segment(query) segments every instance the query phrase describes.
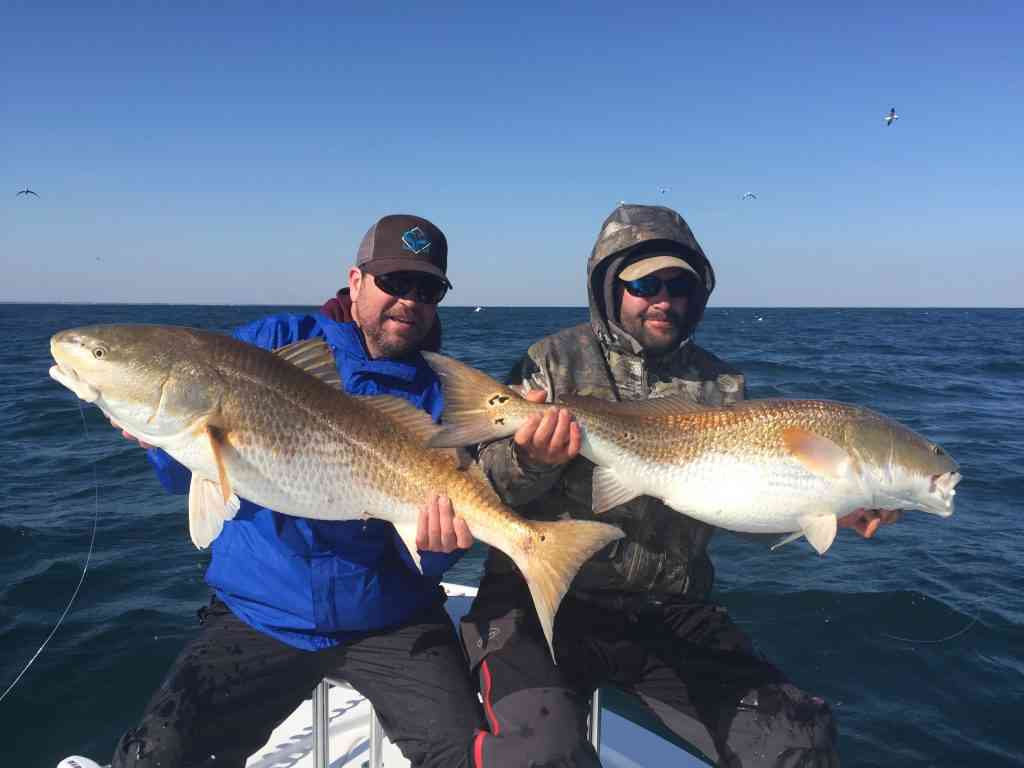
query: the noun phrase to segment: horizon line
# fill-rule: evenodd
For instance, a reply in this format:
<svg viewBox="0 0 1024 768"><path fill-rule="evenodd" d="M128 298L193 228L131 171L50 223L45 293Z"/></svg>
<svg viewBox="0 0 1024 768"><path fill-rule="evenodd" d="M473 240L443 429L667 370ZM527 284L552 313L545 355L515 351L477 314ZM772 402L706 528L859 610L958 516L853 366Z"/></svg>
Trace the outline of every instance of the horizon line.
<svg viewBox="0 0 1024 768"><path fill-rule="evenodd" d="M308 309L313 308L320 309L318 304L310 304L232 302L180 302L158 301L147 302L131 301L52 301L30 300L0 300L0 306L167 306L196 307L272 307ZM737 304L732 305L708 306L707 311L719 309L980 309L1007 310L1024 309L1024 305L1016 306L996 305L795 305ZM537 304L452 304L439 306L439 309L474 309L478 307L496 309L589 309L589 305Z"/></svg>

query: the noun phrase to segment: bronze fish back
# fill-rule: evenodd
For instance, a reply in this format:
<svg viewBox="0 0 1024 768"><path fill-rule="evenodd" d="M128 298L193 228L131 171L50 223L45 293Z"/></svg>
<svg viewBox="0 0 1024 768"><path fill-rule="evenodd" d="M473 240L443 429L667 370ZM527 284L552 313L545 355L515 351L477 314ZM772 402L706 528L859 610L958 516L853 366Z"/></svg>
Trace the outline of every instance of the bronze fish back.
<svg viewBox="0 0 1024 768"><path fill-rule="evenodd" d="M766 399L742 402L729 407L699 408L667 414L638 415L634 413L620 416L608 411L597 414L575 411L586 429L597 437L614 440L642 458L661 463L682 464L708 453L727 452L738 456L781 457L788 453L783 438L784 431L791 428L809 430L840 445L850 443L850 427L882 433L891 431L891 421L868 409L825 400L800 400Z"/></svg>
<svg viewBox="0 0 1024 768"><path fill-rule="evenodd" d="M460 470L452 452L424 449L422 441L395 420L372 406L365 398L353 396L319 380L273 354L231 338L205 335L195 340L203 346L203 357L223 384L221 402L211 422L229 435L229 442L239 455L269 475L269 467L259 465L275 457L289 465L292 471L281 476L290 492L299 493L310 484L327 485L346 468L356 467L364 484L385 490L398 501L420 505L431 491L444 490L460 503L460 513L469 518L477 506L502 519L510 528L521 529L522 521L510 513L475 475ZM422 413L423 421L429 421L429 415Z"/></svg>

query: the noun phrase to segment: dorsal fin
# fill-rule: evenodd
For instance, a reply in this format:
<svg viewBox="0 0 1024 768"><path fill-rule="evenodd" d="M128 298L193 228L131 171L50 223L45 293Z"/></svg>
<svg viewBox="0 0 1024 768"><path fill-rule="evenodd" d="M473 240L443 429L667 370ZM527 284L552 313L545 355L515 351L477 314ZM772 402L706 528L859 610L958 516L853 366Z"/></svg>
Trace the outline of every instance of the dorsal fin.
<svg viewBox="0 0 1024 768"><path fill-rule="evenodd" d="M341 382L334 356L324 339L318 337L293 343L274 350L274 354L335 388L341 388Z"/></svg>
<svg viewBox="0 0 1024 768"><path fill-rule="evenodd" d="M709 407L695 402L687 396L678 394L669 396L637 401L609 401L594 397L578 395L561 395L558 400L571 409L575 406L588 411L616 416L652 419L653 418L675 416L703 411Z"/></svg>
<svg viewBox="0 0 1024 768"><path fill-rule="evenodd" d="M359 396L359 401L365 403L386 416L401 428L414 436L419 443L424 444L440 429L433 421L430 414L414 406L404 399L389 395Z"/></svg>

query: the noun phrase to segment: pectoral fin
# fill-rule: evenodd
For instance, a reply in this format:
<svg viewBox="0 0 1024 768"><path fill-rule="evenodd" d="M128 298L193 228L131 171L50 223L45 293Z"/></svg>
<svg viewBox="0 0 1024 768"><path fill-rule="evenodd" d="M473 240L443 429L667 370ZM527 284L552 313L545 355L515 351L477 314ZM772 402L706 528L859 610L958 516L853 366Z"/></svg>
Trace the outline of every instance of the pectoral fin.
<svg viewBox="0 0 1024 768"><path fill-rule="evenodd" d="M595 514L601 514L617 506L627 503L641 494L626 486L619 478L614 471L605 467L595 467L592 482L592 509Z"/></svg>
<svg viewBox="0 0 1024 768"><path fill-rule="evenodd" d="M232 519L240 507L240 500L233 494L227 499L223 499L222 488L220 483L193 475L189 490L189 525L190 535L196 547L200 549L206 549L222 530L224 521Z"/></svg>
<svg viewBox="0 0 1024 768"><path fill-rule="evenodd" d="M418 570L422 573L422 566L420 556L416 542L417 526L415 523L407 523L403 524L394 524L395 529L405 545L412 559Z"/></svg>
<svg viewBox="0 0 1024 768"><path fill-rule="evenodd" d="M809 471L816 475L834 479L838 479L846 475L850 467L850 456L845 450L830 439L800 428L792 427L784 430L782 434L783 441L790 454L795 458Z"/></svg>
<svg viewBox="0 0 1024 768"><path fill-rule="evenodd" d="M205 430L217 469L220 488L224 503L227 504L234 495L223 457L223 449L226 439L225 433L220 429L207 424Z"/></svg>
<svg viewBox="0 0 1024 768"><path fill-rule="evenodd" d="M233 491L224 460L224 452L226 445L226 434L220 429L206 423L203 427L203 433L209 445L218 476L217 481L193 475L189 491L189 527L191 537L197 548L204 549L218 536L223 527L224 521L232 519L240 507L240 501Z"/></svg>
<svg viewBox="0 0 1024 768"><path fill-rule="evenodd" d="M811 515L805 516L800 519L803 534L819 554L823 554L831 547L837 532L837 517L833 514L825 514L823 515Z"/></svg>

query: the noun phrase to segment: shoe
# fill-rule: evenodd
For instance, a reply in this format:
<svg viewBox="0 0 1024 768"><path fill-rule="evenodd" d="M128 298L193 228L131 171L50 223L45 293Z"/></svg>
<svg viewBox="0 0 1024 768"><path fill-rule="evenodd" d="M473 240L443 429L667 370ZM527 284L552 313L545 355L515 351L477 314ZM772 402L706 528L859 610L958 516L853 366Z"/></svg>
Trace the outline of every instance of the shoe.
<svg viewBox="0 0 1024 768"><path fill-rule="evenodd" d="M63 759L58 764L56 768L103 768L103 766L88 758L75 755Z"/></svg>

